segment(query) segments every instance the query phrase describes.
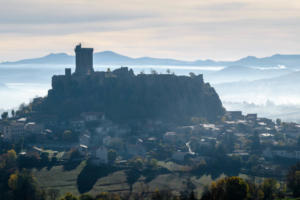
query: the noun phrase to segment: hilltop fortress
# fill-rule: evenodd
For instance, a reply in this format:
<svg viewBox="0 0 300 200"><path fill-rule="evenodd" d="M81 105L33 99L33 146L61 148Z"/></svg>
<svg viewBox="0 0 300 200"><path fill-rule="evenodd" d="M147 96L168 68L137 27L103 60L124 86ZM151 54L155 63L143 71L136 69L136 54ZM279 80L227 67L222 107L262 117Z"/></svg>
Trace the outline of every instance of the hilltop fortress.
<svg viewBox="0 0 300 200"><path fill-rule="evenodd" d="M80 44L75 47L76 59L76 69L73 74L70 68L65 69L65 75L54 75L52 78L52 88L48 92L48 96L37 104L33 106L35 113L40 113L57 116L61 119L69 119L79 115L83 112L99 112L103 113L109 118L116 121L137 120L150 119L166 121L183 122L189 120L193 117L204 118L210 121L217 121L224 113L224 109L218 95L215 91L208 83L204 83L202 75L184 76L179 76L172 74L158 74L156 73L135 75L132 69L125 67L120 68L113 71L94 71L93 66L93 48L82 48Z"/></svg>

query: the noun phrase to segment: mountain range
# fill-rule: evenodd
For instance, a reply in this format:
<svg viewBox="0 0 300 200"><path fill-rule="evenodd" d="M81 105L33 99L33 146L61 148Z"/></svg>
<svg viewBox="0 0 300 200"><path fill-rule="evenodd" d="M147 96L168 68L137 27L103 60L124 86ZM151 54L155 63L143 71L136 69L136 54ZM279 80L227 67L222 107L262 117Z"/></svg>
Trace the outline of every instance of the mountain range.
<svg viewBox="0 0 300 200"><path fill-rule="evenodd" d="M126 56L110 51L105 51L101 52L96 52L94 55L94 64L101 65L163 65L186 66L247 66L251 66L270 67L279 66L296 67L300 66L300 55L285 55L277 54L269 57L257 58L259 57L250 56L234 61L226 61L204 60L187 61L165 58L160 58L144 57L134 58ZM63 53L51 53L51 54L38 58L26 59L13 62L4 62L0 63L8 65L11 64L67 64L74 65L74 56Z"/></svg>

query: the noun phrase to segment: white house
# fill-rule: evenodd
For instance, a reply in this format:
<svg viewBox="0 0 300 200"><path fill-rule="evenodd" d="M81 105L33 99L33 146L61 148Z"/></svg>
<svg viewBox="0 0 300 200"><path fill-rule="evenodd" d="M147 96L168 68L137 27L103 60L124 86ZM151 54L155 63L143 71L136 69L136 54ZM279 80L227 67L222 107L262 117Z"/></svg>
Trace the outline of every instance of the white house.
<svg viewBox="0 0 300 200"><path fill-rule="evenodd" d="M82 135L79 137L79 143L86 146L89 146L90 141L90 137L88 133L86 133Z"/></svg>

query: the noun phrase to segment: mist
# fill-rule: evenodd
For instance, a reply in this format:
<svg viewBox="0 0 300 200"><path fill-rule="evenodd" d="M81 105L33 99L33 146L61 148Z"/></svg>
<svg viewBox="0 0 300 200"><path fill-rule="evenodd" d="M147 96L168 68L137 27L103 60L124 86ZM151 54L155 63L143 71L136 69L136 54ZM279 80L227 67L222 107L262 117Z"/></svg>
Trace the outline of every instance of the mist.
<svg viewBox="0 0 300 200"><path fill-rule="evenodd" d="M209 82L214 87L221 99L224 107L228 110L240 110L244 113L257 113L261 117L267 117L273 119L280 118L285 121L292 121L299 122L300 114L300 95L300 86L293 83L300 81L300 68L295 67L291 68L283 66L275 66L266 68L257 66L252 67L238 66L144 66L134 65L128 67L133 69L135 74L144 73L150 73L154 70L158 73L174 73L177 75L182 75L189 76L190 71L196 74L203 74L205 82ZM66 66L60 65L26 65L0 65L0 94L3 98L0 99L0 107L1 111L18 108L21 103L28 103L35 97L47 95L47 91L51 88L51 77L55 74L63 74ZM118 65L97 65L94 70L101 71L105 71L109 68L113 70L122 66Z"/></svg>

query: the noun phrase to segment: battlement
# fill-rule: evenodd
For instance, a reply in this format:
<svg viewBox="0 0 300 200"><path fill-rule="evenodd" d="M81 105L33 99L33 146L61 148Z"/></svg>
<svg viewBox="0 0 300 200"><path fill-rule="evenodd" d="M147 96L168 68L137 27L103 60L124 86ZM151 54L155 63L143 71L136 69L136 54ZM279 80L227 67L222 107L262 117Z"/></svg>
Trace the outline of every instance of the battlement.
<svg viewBox="0 0 300 200"><path fill-rule="evenodd" d="M65 68L65 76L67 77L71 77L71 68Z"/></svg>

